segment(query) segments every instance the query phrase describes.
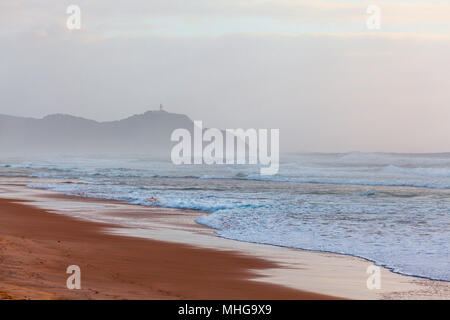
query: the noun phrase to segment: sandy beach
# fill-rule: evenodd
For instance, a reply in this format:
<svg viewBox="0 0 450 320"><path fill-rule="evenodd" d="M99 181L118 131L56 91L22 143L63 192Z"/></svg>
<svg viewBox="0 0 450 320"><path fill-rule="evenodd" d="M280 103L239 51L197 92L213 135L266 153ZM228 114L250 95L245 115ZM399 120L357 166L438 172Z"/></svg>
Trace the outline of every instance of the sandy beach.
<svg viewBox="0 0 450 320"><path fill-rule="evenodd" d="M239 254L208 249L201 249L190 246L107 234L103 231L109 225L79 220L51 213L20 200L0 199L0 241L1 245L0 258L0 298L5 299L248 299L327 299L331 297L248 280L254 276L250 270L257 270L275 267L273 263L251 257L245 257ZM82 290L67 290L65 281L69 275L65 273L67 266L75 264L79 265L82 271ZM55 195L55 201L64 199Z"/></svg>
<svg viewBox="0 0 450 320"><path fill-rule="evenodd" d="M362 299L414 299L418 298L449 299L450 283L415 278L396 274L382 267L382 287L379 291L366 289L366 269L371 263L363 259L335 254L314 252L227 240L215 236L213 230L196 224L194 219L203 213L193 211L150 208L111 201L87 199L66 196L52 192L27 188L28 178L0 178L0 298L5 299L330 299L339 298ZM149 215L155 225L150 229L123 228L114 223L125 212L129 215ZM70 290L66 288L66 268L70 265L79 265L82 276L82 290ZM97 221L95 213L101 210L108 212L111 221Z"/></svg>

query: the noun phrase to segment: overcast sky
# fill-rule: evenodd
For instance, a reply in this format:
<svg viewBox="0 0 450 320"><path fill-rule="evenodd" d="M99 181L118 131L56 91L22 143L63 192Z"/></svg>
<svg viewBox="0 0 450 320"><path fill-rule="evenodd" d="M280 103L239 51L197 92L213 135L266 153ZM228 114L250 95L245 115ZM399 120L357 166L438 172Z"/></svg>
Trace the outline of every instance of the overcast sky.
<svg viewBox="0 0 450 320"><path fill-rule="evenodd" d="M450 152L450 1L391 0L387 1L277 0L148 0L92 1L72 0L36 1L0 0L0 113L24 116L39 117L54 113L67 113L101 121L118 119L157 108L162 102L167 111L187 114L192 120L203 120L205 126L224 128L279 128L282 151L312 151L335 152L360 151L413 152ZM68 30L66 7L76 3L81 9L81 30ZM381 10L381 29L369 30L366 25L367 9L370 4L378 5Z"/></svg>

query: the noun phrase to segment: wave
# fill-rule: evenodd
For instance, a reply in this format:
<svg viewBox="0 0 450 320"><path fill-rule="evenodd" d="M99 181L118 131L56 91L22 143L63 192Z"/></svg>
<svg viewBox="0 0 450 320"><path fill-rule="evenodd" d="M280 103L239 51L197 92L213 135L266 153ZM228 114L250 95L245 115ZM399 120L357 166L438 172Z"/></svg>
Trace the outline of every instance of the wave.
<svg viewBox="0 0 450 320"><path fill-rule="evenodd" d="M408 187L430 188L433 189L450 189L450 182L446 183L420 182L422 181L381 181L371 180L349 179L340 180L331 178L295 178L271 176L249 176L244 179L250 180L280 182L306 183L309 184L320 184L343 185L353 185L376 186Z"/></svg>
<svg viewBox="0 0 450 320"><path fill-rule="evenodd" d="M394 165L433 166L450 166L450 153L415 154L385 153L373 153L353 152L343 154L329 155L334 158L336 163L359 164L368 164L382 166Z"/></svg>
<svg viewBox="0 0 450 320"><path fill-rule="evenodd" d="M403 173L402 176L394 177L379 177L362 179L357 177L351 179L350 177L341 179L330 177L292 177L279 175L273 176L262 176L258 174L241 174L232 176L216 175L185 175L143 174L92 172L90 173L86 172L70 174L64 174L46 171L30 173L32 177L43 178L78 178L85 179L88 177L113 178L175 179L228 180L245 180L256 181L313 184L346 185L380 186L399 187L410 187L436 189L450 189L450 180L446 179L420 179L412 177L412 172L416 176L429 178L431 176L435 178L450 178L450 169L445 169L425 168L409 169L393 167L383 169L384 174L390 172L399 174Z"/></svg>
<svg viewBox="0 0 450 320"><path fill-rule="evenodd" d="M112 182L125 180L142 179L158 179L245 180L270 182L341 185L383 186L394 187L410 187L436 189L450 189L450 154L415 155L371 153L359 153L355 152L343 154L305 154L293 157L287 157L285 162L281 164L279 174L272 176L260 176L257 166L187 166L175 166L170 163L150 162L152 161L131 162L127 160L84 159L45 161L35 162L27 161L12 164L1 170L16 169L30 169L30 176L41 178L53 178L108 179Z"/></svg>
<svg viewBox="0 0 450 320"><path fill-rule="evenodd" d="M399 174L404 175L411 175L427 177L437 177L450 178L450 167L443 167L439 168L433 167L417 167L413 168L409 167L402 167L391 165L383 167L381 171L387 173Z"/></svg>

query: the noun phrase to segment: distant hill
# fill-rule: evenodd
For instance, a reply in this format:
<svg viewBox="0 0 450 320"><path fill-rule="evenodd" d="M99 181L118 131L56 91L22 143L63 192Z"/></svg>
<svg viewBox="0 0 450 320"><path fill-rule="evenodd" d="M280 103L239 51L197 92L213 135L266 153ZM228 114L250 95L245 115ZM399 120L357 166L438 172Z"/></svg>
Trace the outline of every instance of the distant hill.
<svg viewBox="0 0 450 320"><path fill-rule="evenodd" d="M119 121L99 122L69 115L61 114L50 115L40 119L0 115L0 155L18 155L25 156L29 155L64 154L72 155L83 154L142 154L170 159L170 150L174 143L170 141L171 132L178 128L185 128L192 132L194 124L186 115L171 113L163 111L149 111L143 114L135 115Z"/></svg>

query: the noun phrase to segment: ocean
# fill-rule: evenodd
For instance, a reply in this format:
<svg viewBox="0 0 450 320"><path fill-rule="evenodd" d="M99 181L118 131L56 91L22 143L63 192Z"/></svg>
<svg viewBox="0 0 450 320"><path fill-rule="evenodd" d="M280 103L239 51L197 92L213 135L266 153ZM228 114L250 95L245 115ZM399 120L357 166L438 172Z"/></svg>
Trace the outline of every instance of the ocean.
<svg viewBox="0 0 450 320"><path fill-rule="evenodd" d="M118 200L140 205L205 210L197 222L215 229L218 236L240 241L345 254L365 258L399 273L450 282L450 154L410 154L358 153L336 154L282 154L279 173L273 176L260 176L258 166L242 165L174 165L169 162L157 161L144 157L62 157L25 159L15 158L0 158L0 175L23 175L37 178L29 187L45 189L76 196ZM115 222L125 226L146 228L146 217L125 216ZM38 178L76 179L75 183L44 183ZM109 217L100 217L107 221Z"/></svg>

